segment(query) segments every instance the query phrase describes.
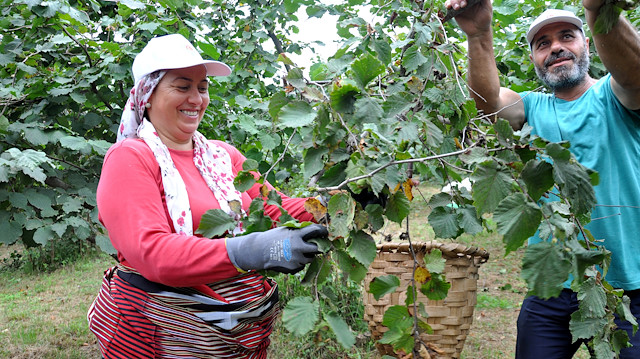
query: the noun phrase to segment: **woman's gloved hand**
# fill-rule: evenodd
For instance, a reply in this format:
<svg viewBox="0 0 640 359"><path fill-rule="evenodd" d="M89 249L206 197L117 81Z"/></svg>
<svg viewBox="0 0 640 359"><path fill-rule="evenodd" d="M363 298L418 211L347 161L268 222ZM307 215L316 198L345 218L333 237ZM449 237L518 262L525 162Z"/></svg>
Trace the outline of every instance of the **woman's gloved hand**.
<svg viewBox="0 0 640 359"><path fill-rule="evenodd" d="M307 241L311 239L328 238L327 228L318 224L312 224L301 229L296 228L280 227L263 232L256 232L241 236L226 239L226 247L231 262L238 268L246 271L251 270L270 270L290 274L298 272L314 259L315 255L320 253L316 244Z"/></svg>

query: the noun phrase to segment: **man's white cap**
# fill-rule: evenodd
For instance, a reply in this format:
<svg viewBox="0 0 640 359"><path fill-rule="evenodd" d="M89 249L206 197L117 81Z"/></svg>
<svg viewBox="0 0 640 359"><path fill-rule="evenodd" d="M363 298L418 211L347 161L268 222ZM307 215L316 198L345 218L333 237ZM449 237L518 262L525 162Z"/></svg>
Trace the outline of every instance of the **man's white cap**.
<svg viewBox="0 0 640 359"><path fill-rule="evenodd" d="M530 45L538 31L545 26L553 23L564 22L572 24L576 26L584 33L582 20L576 16L573 12L565 10L553 9L548 9L541 14L538 18L536 18L530 26L527 32L526 37L527 41Z"/></svg>
<svg viewBox="0 0 640 359"><path fill-rule="evenodd" d="M225 64L221 62L209 60L204 60L200 54L186 38L179 34L173 34L152 38L141 52L135 58L132 67L135 83L136 83L143 77L158 70L166 70L184 68L202 64L206 67L208 76L226 76L231 73L231 69Z"/></svg>

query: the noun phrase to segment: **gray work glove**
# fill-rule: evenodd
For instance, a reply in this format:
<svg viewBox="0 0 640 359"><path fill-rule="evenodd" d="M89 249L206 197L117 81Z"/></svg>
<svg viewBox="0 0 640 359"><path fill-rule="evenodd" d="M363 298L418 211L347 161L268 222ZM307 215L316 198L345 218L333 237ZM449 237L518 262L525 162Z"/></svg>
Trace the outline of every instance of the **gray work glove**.
<svg viewBox="0 0 640 359"><path fill-rule="evenodd" d="M298 272L314 259L315 255L320 253L316 244L307 241L311 239L327 238L328 234L326 227L318 224L311 224L301 229L296 228L280 227L263 232L256 232L226 239L226 246L229 258L236 267L246 271L251 270L270 270L290 274Z"/></svg>

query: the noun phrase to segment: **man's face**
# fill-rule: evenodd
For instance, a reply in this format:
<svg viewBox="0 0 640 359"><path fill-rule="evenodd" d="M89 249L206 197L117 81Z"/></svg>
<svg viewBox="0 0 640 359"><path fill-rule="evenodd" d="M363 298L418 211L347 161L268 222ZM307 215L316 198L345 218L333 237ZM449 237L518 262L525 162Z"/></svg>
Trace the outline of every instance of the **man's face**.
<svg viewBox="0 0 640 359"><path fill-rule="evenodd" d="M531 59L535 66L536 73L545 84L554 91L570 89L585 81L589 68L588 41L577 27L568 23L554 23L543 27L536 35L532 42L532 52Z"/></svg>

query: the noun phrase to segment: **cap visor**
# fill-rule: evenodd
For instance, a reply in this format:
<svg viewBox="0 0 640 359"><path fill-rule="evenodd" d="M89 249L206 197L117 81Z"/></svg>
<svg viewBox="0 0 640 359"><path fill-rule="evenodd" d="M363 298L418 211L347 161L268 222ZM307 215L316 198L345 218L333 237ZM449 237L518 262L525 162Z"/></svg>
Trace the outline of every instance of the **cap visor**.
<svg viewBox="0 0 640 359"><path fill-rule="evenodd" d="M207 75L212 76L227 76L231 74L231 70L229 66L221 62L216 61L206 60L204 63L207 69Z"/></svg>

